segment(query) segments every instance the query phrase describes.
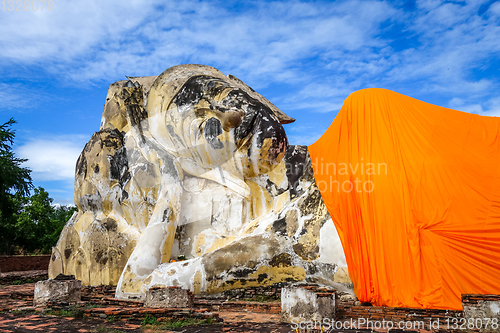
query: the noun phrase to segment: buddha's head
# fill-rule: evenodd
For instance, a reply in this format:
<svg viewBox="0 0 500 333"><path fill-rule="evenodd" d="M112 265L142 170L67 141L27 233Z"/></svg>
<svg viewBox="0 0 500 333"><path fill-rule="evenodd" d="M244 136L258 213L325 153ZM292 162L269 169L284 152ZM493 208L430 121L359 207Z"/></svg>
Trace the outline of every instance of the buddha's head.
<svg viewBox="0 0 500 333"><path fill-rule="evenodd" d="M294 119L286 115L258 93L233 76L225 76L213 67L196 65L180 65L168 69L158 77L149 92L148 101L148 111L150 118L150 127L153 134L162 145L176 154L193 160L204 169L219 167L236 172L242 173L244 177L252 177L271 171L283 158L288 142L282 124L291 123ZM158 106L153 110L152 105Z"/></svg>

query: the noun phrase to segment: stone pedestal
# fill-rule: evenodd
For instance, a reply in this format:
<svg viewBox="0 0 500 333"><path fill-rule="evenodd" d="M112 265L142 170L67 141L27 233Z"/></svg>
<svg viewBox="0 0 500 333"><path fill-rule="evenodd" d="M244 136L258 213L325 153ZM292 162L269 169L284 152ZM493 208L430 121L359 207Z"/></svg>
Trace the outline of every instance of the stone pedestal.
<svg viewBox="0 0 500 333"><path fill-rule="evenodd" d="M194 306L194 296L189 290L178 287L164 287L162 288L153 288L149 289L146 293L146 299L144 303L144 307L151 308L190 308Z"/></svg>
<svg viewBox="0 0 500 333"><path fill-rule="evenodd" d="M288 323L297 324L309 322L323 322L327 317L329 322L335 321L336 307L336 295L335 291L325 292L318 288L308 287L284 287L281 292L281 307L282 321Z"/></svg>
<svg viewBox="0 0 500 333"><path fill-rule="evenodd" d="M35 283L33 306L43 306L50 302L65 302L72 303L81 301L81 280L74 280L74 276L72 280L63 280L51 279Z"/></svg>
<svg viewBox="0 0 500 333"><path fill-rule="evenodd" d="M500 332L500 295L469 294L462 294L463 318L465 318L465 327L471 331L473 330L481 332ZM459 321L458 326L462 325L464 323Z"/></svg>

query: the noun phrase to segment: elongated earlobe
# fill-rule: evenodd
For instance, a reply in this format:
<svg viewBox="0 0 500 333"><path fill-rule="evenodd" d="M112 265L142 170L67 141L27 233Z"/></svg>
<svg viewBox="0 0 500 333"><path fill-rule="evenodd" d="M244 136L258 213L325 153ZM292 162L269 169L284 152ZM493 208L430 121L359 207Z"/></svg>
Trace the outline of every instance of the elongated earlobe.
<svg viewBox="0 0 500 333"><path fill-rule="evenodd" d="M224 131L228 132L232 128L236 128L240 126L242 122L242 118L244 114L243 111L227 111L227 112L219 114L222 125Z"/></svg>

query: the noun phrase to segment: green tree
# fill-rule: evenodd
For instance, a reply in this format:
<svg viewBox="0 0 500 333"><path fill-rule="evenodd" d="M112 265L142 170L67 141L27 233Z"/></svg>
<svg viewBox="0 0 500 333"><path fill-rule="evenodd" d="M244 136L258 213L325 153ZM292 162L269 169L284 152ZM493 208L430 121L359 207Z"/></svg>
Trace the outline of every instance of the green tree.
<svg viewBox="0 0 500 333"><path fill-rule="evenodd" d="M53 225L52 223L53 229L52 234L48 245L51 247L47 247L51 250L53 246L55 246L64 227L66 223L78 209L76 206L68 206L63 205L54 208L53 217Z"/></svg>
<svg viewBox="0 0 500 333"><path fill-rule="evenodd" d="M20 247L25 251L31 253L37 252L40 253L50 253L53 246L55 246L64 225L76 209L75 207L68 207L64 206L56 207L52 206L53 199L49 197L49 195L42 187L34 188L34 194L30 197L19 197L18 200L22 202L22 208L17 215L17 226L18 236L16 239L16 245Z"/></svg>
<svg viewBox="0 0 500 333"><path fill-rule="evenodd" d="M12 148L15 132L10 127L16 122L12 119L0 126L0 253L5 253L9 254L13 252L15 244L15 239L18 237L16 227L17 223L16 216L22 205L22 200L19 199L30 194L28 193L32 187L32 180L30 174L31 170L20 165L27 160L15 157Z"/></svg>
<svg viewBox="0 0 500 333"><path fill-rule="evenodd" d="M28 160L15 157L12 148L15 133L10 127L16 122L12 119L0 126L0 253L13 254L16 249L30 253L50 253L52 247L56 245L59 236L66 222L77 209L73 207L52 205L53 200L42 187L35 188L34 193L30 197L30 191L33 187L30 175L31 170L20 165Z"/></svg>

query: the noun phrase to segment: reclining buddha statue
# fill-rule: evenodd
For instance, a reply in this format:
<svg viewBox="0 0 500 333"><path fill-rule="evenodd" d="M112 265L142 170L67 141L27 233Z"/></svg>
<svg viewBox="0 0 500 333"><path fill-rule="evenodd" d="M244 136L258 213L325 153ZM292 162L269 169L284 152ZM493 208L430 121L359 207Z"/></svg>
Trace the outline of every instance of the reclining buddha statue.
<svg viewBox="0 0 500 333"><path fill-rule="evenodd" d="M86 145L77 162L75 181L75 203L78 210L67 223L53 252L49 273L52 278L60 273L75 275L85 285L117 285L116 297L142 299L151 286L182 286L198 293L214 293L229 289L271 285L275 283L307 281L331 285L346 291L352 291L341 243L314 181L311 162L305 146L289 146L283 125L295 121L234 76L226 76L214 68L200 65L180 65L168 69L158 77L136 77L114 83L109 88L100 128Z"/></svg>

